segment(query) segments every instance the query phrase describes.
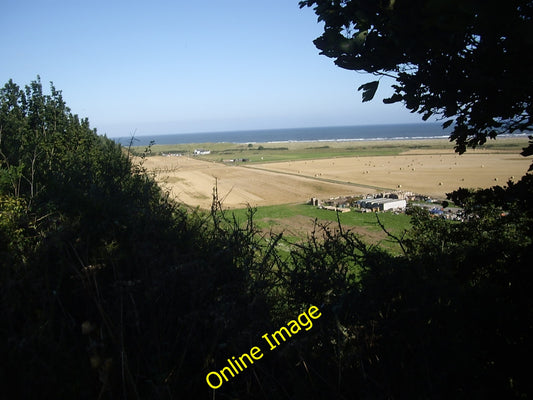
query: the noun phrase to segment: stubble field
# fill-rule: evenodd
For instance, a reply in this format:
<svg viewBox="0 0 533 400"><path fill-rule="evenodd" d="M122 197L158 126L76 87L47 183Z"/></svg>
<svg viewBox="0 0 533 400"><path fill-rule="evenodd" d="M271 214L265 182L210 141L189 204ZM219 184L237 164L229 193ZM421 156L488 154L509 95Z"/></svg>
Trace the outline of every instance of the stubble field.
<svg viewBox="0 0 533 400"><path fill-rule="evenodd" d="M337 156L339 144L335 143L319 152L313 151L316 157L296 148L284 150L281 162L262 162L258 160L241 163L225 163L215 160L215 156L205 157L182 156L178 157L154 156L146 158L144 166L155 175L158 182L177 200L192 207L209 208L212 202L213 188L217 185L219 198L223 201L223 206L227 209L304 202L315 196L322 199L344 195L357 195L386 190L401 190L424 194L437 198L445 198L445 194L460 187L481 188L505 184L509 179L517 181L527 170L532 160L519 156L519 149L527 144L527 138L515 139L498 139L499 146L468 151L458 156L448 142L427 141L429 145L413 146L413 141L389 143L373 142L374 149L395 147L394 155L378 155L368 155L368 143L359 145L360 151L351 142L349 155ZM299 156L291 160L291 154Z"/></svg>

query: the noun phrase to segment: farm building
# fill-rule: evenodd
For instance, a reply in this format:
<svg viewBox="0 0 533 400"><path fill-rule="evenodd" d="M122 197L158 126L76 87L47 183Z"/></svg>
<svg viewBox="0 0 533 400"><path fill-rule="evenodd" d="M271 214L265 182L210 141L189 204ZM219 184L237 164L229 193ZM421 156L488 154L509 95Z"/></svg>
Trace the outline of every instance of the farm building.
<svg viewBox="0 0 533 400"><path fill-rule="evenodd" d="M373 199L365 199L358 201L358 205L363 208L382 211L393 210L399 210L397 209L404 210L406 207L406 200L399 199L385 198L377 198Z"/></svg>
<svg viewBox="0 0 533 400"><path fill-rule="evenodd" d="M208 155L212 152L210 150L200 149L195 149L193 154L196 155Z"/></svg>

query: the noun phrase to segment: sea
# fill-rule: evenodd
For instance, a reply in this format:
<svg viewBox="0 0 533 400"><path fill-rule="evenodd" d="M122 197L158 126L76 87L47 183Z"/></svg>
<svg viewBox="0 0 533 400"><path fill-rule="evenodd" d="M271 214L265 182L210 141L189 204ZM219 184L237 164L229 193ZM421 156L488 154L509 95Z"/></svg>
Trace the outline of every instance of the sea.
<svg viewBox="0 0 533 400"><path fill-rule="evenodd" d="M241 144L254 143L273 143L319 141L364 141L387 140L403 140L426 139L448 138L453 128L443 129L440 123L411 123L407 124L394 124L372 125L344 126L274 129L229 131L219 132L185 133L175 134L134 136L132 146L148 146L151 142L162 145L177 144L202 143L219 143L224 142ZM127 147L132 141L132 137L121 137L112 139Z"/></svg>

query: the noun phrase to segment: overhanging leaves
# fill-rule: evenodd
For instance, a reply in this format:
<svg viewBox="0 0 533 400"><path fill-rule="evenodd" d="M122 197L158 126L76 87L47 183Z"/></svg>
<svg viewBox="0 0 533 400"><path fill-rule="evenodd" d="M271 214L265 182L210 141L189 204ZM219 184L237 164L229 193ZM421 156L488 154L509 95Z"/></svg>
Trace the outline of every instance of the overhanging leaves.
<svg viewBox="0 0 533 400"><path fill-rule="evenodd" d="M442 128L445 129L449 127L454 121L455 120L451 119L446 121L442 124Z"/></svg>
<svg viewBox="0 0 533 400"><path fill-rule="evenodd" d="M363 84L359 87L357 91L363 90L362 97L362 101L365 102L372 100L375 95L376 92L379 84L379 81L374 81Z"/></svg>
<svg viewBox="0 0 533 400"><path fill-rule="evenodd" d="M383 103L388 104L390 104L398 102L403 100L403 96L399 94L395 93L389 98L387 98L383 99Z"/></svg>
<svg viewBox="0 0 533 400"><path fill-rule="evenodd" d="M533 80L528 78L533 67L533 58L524 56L533 53L533 42L527 38L527 32L531 32L533 11L530 0L516 0L512 2L467 2L456 0L419 0L413 3L369 0L306 0L299 3L301 7L313 7L320 20L324 22L324 34L314 43L323 55L332 58L338 67L371 74L392 77L396 82L393 95L384 100L385 104L400 102L411 112L422 114L424 120L434 116L456 121L443 127L453 127L453 139L461 152L504 133L533 131L532 104ZM358 88L363 91L363 102L370 101L375 94L379 82L369 82ZM475 140L469 139L463 126L472 134Z"/></svg>

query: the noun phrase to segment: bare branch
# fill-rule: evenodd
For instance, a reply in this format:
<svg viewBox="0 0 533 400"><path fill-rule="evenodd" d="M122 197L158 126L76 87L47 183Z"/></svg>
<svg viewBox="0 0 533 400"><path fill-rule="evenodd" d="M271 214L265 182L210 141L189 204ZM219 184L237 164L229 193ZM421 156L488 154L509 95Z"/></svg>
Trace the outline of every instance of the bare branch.
<svg viewBox="0 0 533 400"><path fill-rule="evenodd" d="M403 242L403 238L405 234L405 231L401 238L399 238L387 230L383 224L380 220L378 215L376 212L375 214L378 224L382 230L386 233L388 237L392 239L399 244L405 256L408 257L408 254L406 249L404 246Z"/></svg>

